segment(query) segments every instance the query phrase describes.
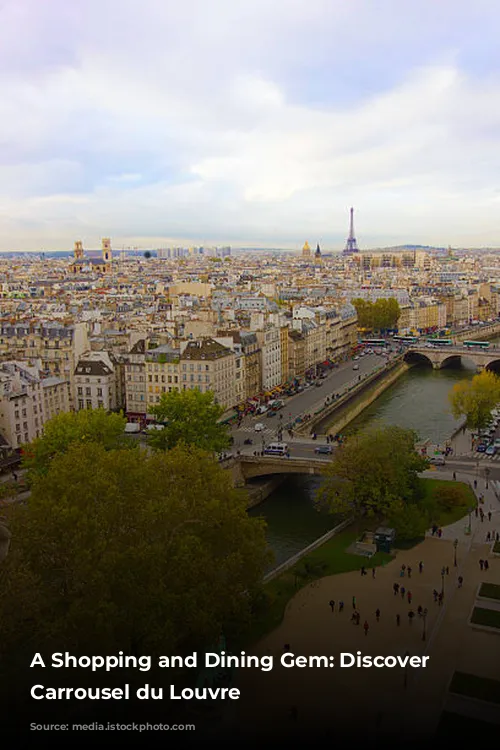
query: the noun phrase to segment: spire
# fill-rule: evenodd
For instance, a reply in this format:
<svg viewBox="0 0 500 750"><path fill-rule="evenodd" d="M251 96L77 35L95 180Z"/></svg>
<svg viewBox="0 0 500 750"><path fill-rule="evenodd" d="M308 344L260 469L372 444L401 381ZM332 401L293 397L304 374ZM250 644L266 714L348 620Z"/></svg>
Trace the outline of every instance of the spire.
<svg viewBox="0 0 500 750"><path fill-rule="evenodd" d="M320 256L321 256L321 252L320 247L318 242L315 254L317 257Z"/></svg>

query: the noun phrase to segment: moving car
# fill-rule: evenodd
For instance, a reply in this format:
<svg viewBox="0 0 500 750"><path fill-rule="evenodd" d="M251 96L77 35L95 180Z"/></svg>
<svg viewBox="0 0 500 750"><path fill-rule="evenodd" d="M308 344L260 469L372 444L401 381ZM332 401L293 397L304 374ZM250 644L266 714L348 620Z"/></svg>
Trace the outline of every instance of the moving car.
<svg viewBox="0 0 500 750"><path fill-rule="evenodd" d="M442 456L432 456L428 458L428 460L431 465L440 466L444 466L445 464L445 458Z"/></svg>
<svg viewBox="0 0 500 750"><path fill-rule="evenodd" d="M360 365L357 364L353 365L353 370L359 370L359 366Z"/></svg>
<svg viewBox="0 0 500 750"><path fill-rule="evenodd" d="M489 456L493 456L495 455L497 451L497 448L493 443L486 448L485 454Z"/></svg>
<svg viewBox="0 0 500 750"><path fill-rule="evenodd" d="M488 447L486 443L481 443L477 445L476 451L482 453L486 452L487 447Z"/></svg>
<svg viewBox="0 0 500 750"><path fill-rule="evenodd" d="M316 380L315 385L316 387L320 387L324 385L323 384L322 380L318 379L320 380Z"/></svg>
<svg viewBox="0 0 500 750"><path fill-rule="evenodd" d="M254 428L256 432L260 432L264 430L264 424L262 423L256 423Z"/></svg>
<svg viewBox="0 0 500 750"><path fill-rule="evenodd" d="M328 455L332 454L333 451L332 446L327 444L328 445L320 445L316 446L314 450L315 454L321 454Z"/></svg>

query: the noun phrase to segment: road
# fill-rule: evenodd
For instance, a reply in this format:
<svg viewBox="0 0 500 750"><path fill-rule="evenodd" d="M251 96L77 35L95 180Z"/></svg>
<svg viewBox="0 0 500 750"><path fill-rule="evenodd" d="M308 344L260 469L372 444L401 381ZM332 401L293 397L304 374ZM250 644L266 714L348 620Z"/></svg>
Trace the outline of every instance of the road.
<svg viewBox="0 0 500 750"><path fill-rule="evenodd" d="M234 439L234 448L251 453L257 449L261 449L263 440L265 444L278 439L278 431L280 427L293 421L296 417L309 413L314 413L324 402L327 398L344 392L348 386L355 384L358 380L371 374L386 362L386 356L372 354L361 357L355 362L351 361L344 363L330 372L319 387L312 385L300 393L286 399L284 408L270 418L267 414L256 416L246 416L239 427L233 425L231 433ZM288 435L284 432L283 439L298 448L299 444L310 445L307 439L302 438L290 440ZM244 446L244 439L252 439L253 445L252 451L248 451L248 446ZM258 422L264 425L264 430L260 432L255 431L255 426ZM359 365L359 370L353 371L353 365ZM392 353L391 358L397 355Z"/></svg>

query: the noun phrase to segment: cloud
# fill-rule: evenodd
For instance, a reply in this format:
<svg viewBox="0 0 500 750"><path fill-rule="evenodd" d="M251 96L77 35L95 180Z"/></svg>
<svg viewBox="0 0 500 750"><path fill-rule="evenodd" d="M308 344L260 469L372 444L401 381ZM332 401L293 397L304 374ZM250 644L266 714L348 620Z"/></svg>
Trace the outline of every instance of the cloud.
<svg viewBox="0 0 500 750"><path fill-rule="evenodd" d="M84 230L93 236L209 238L222 242L302 245L305 234L337 247L342 246L349 205L356 206L359 244L384 243L384 236L406 241L461 244L462 236L477 244L499 244L497 176L499 167L500 101L499 55L494 32L500 20L498 4L481 0L474 3L423 0L418 6L383 0L379 3L286 0L243 2L186 0L182 5L141 0L88 0L84 2L0 2L0 250L48 239L62 249ZM484 50L491 51L491 63L485 65Z"/></svg>

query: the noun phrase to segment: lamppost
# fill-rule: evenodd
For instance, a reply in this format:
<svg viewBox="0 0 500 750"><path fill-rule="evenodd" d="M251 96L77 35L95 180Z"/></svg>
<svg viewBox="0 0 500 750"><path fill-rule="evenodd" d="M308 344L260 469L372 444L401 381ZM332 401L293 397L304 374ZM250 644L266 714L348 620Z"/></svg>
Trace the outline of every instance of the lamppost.
<svg viewBox="0 0 500 750"><path fill-rule="evenodd" d="M468 509L469 522L467 532L469 536L471 533L471 516L473 509L474 508L470 507Z"/></svg>
<svg viewBox="0 0 500 750"><path fill-rule="evenodd" d="M425 641L426 639L426 620L428 612L428 608L425 608L422 615L423 619L423 627L422 640Z"/></svg>
<svg viewBox="0 0 500 750"><path fill-rule="evenodd" d="M485 489L488 489L489 485L489 481L490 469L489 467L486 467L484 471L485 475Z"/></svg>
<svg viewBox="0 0 500 750"><path fill-rule="evenodd" d="M453 544L454 548L454 567L457 567L457 555L458 539L455 539Z"/></svg>
<svg viewBox="0 0 500 750"><path fill-rule="evenodd" d="M441 571L442 584L441 591L442 598L444 599L445 579L445 575L446 571L444 567L443 567Z"/></svg>

